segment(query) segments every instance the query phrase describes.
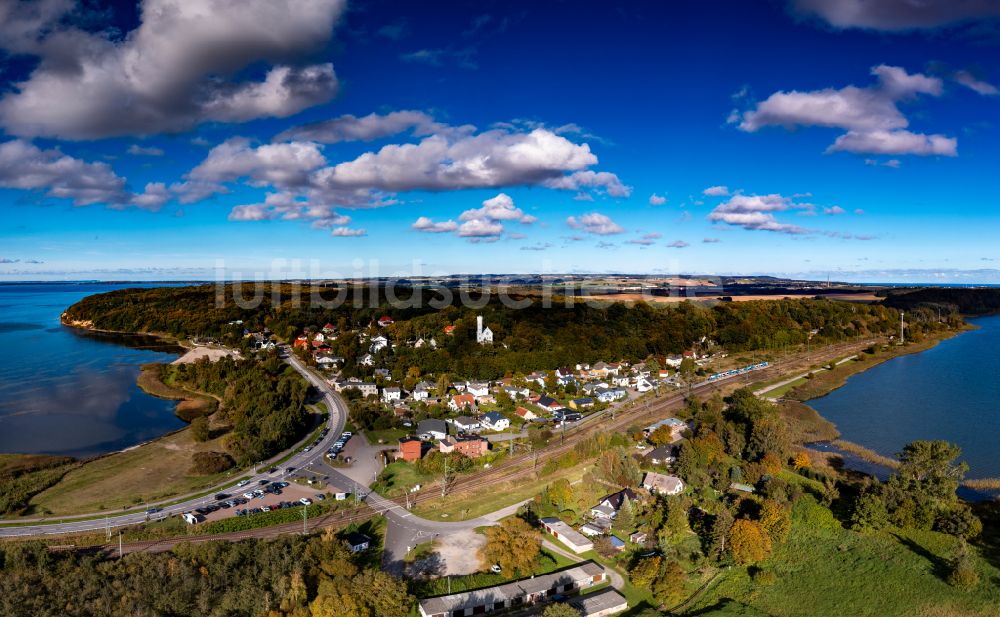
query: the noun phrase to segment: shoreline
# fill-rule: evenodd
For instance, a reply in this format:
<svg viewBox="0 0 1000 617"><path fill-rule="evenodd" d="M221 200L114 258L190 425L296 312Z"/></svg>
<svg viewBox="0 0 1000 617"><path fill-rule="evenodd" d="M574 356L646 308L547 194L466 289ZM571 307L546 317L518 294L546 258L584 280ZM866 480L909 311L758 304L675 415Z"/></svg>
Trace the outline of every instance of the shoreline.
<svg viewBox="0 0 1000 617"><path fill-rule="evenodd" d="M827 383L811 391L802 398L786 398L807 407L825 421L837 429L836 425L808 403L845 386L850 378L896 358L923 352L933 348L942 342L979 329L975 324L968 323L963 327L955 331L949 330L903 349L895 349L888 353L881 351L879 355L867 358L867 365L858 368L854 362L846 365L853 369L832 378L832 383ZM880 466L891 472L898 468L899 462L894 458L881 454L875 450L846 439L842 435L835 439L812 443L817 444L825 444L846 452L869 464ZM960 486L974 491L995 492L1000 491L1000 478L967 478L961 482ZM845 469L865 473L865 470L853 469L845 463ZM787 393L791 394L803 386L797 386ZM808 443L804 447L815 451ZM842 367L838 366L835 370L827 372L834 372ZM802 385L809 386L811 380Z"/></svg>

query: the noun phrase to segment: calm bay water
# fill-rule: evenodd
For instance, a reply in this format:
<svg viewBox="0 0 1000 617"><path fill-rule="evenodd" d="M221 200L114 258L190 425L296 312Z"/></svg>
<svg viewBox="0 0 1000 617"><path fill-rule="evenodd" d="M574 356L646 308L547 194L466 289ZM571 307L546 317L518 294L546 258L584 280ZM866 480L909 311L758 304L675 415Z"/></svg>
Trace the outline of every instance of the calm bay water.
<svg viewBox="0 0 1000 617"><path fill-rule="evenodd" d="M48 453L87 456L126 448L185 426L174 414L175 403L146 395L135 383L141 365L150 362L167 362L177 357L180 350L149 337L109 335L85 332L62 326L59 319L66 307L89 295L137 285L82 284L0 284L0 453Z"/></svg>
<svg viewBox="0 0 1000 617"><path fill-rule="evenodd" d="M844 439L866 446L884 455L892 456L913 440L943 439L958 444L963 450L962 458L970 465L969 477L1000 477L1000 342L1000 315L970 320L981 329L964 333L923 352L895 358L850 378L845 386L809 403L824 417L836 424Z"/></svg>

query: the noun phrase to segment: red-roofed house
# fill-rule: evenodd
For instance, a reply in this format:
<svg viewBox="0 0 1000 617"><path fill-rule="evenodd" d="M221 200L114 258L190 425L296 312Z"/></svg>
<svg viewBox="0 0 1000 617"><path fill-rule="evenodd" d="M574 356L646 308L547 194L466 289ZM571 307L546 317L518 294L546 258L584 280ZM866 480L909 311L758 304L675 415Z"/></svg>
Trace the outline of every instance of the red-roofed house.
<svg viewBox="0 0 1000 617"><path fill-rule="evenodd" d="M415 437L405 437L399 440L399 446L400 458L407 462L413 462L421 459L423 451L423 442L419 439Z"/></svg>
<svg viewBox="0 0 1000 617"><path fill-rule="evenodd" d="M381 328L386 326L391 325L395 322L391 317L387 316L382 316L378 321L378 324Z"/></svg>
<svg viewBox="0 0 1000 617"><path fill-rule="evenodd" d="M525 420L531 420L537 417L537 414L526 408L522 406L518 406L515 412L518 416Z"/></svg>
<svg viewBox="0 0 1000 617"><path fill-rule="evenodd" d="M443 329L444 333L447 335L453 335L454 329L455 331L455 326L453 325L446 325Z"/></svg>
<svg viewBox="0 0 1000 617"><path fill-rule="evenodd" d="M452 397L448 404L449 408L455 411L467 408L472 408L475 404L475 398L472 394L464 393Z"/></svg>

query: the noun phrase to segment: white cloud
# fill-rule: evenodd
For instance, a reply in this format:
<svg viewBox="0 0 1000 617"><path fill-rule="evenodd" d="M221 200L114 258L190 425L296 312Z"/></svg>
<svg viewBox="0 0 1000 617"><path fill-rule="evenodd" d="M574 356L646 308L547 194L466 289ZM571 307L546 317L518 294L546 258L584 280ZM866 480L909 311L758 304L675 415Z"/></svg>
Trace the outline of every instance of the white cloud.
<svg viewBox="0 0 1000 617"><path fill-rule="evenodd" d="M455 221L451 220L440 222L434 222L431 218L424 216L420 216L411 226L411 228L418 231L432 233L447 233L457 231L458 225Z"/></svg>
<svg viewBox="0 0 1000 617"><path fill-rule="evenodd" d="M795 203L791 198L777 194L759 195L746 195L737 193L711 211L707 218L711 221L741 227L748 230L759 230L793 234L804 234L810 231L798 226L782 223L777 220L773 213L796 209L808 211L813 208L812 204Z"/></svg>
<svg viewBox="0 0 1000 617"><path fill-rule="evenodd" d="M311 221L313 228L323 229L350 224L351 218L336 211L333 206L322 204L315 204L289 193L268 193L263 203L240 205L233 208L228 216L230 221L256 221L277 219Z"/></svg>
<svg viewBox="0 0 1000 617"><path fill-rule="evenodd" d="M334 237L357 237L366 236L367 234L366 229L355 229L344 227L338 227L332 230L331 235Z"/></svg>
<svg viewBox="0 0 1000 617"><path fill-rule="evenodd" d="M681 240L676 240L666 245L671 248L686 248L690 246L688 242Z"/></svg>
<svg viewBox="0 0 1000 617"><path fill-rule="evenodd" d="M801 14L818 17L838 29L857 28L890 31L902 31L916 29L930 29L980 18L1000 17L1000 4L993 0L790 0L791 7Z"/></svg>
<svg viewBox="0 0 1000 617"><path fill-rule="evenodd" d="M255 186L272 185L282 189L304 187L309 184L310 173L327 163L317 144L308 142L297 142L261 145L254 147L247 139L233 138L211 149L205 160L187 174L188 179L205 183L218 184L246 178Z"/></svg>
<svg viewBox="0 0 1000 617"><path fill-rule="evenodd" d="M143 156L163 156L164 152L162 149L154 147L143 147L133 143L127 150L128 154Z"/></svg>
<svg viewBox="0 0 1000 617"><path fill-rule="evenodd" d="M573 216L567 218L566 222L571 228L580 229L589 233L597 235L609 235L623 233L625 230L606 215L596 212L592 212L584 215L578 218Z"/></svg>
<svg viewBox="0 0 1000 617"><path fill-rule="evenodd" d="M906 130L859 132L851 131L838 137L828 151L847 151L852 152L890 155L957 156L957 139L938 134L930 135L915 133Z"/></svg>
<svg viewBox="0 0 1000 617"><path fill-rule="evenodd" d="M597 163L597 157L592 154L588 145L574 143L545 129L537 129L527 133L512 133L502 130L492 130L474 135L455 136L434 134L415 144L394 144L385 146L377 152L368 152L353 160L320 170L314 175L317 185L328 189L360 188L390 191L431 190L447 190L541 184L562 178L564 172L579 170Z"/></svg>
<svg viewBox="0 0 1000 617"><path fill-rule="evenodd" d="M155 211L159 210L162 206L170 200L171 194L164 183L158 182L152 182L145 185L144 192L133 196L130 201L131 205L144 209Z"/></svg>
<svg viewBox="0 0 1000 617"><path fill-rule="evenodd" d="M615 174L608 172L596 172L589 170L575 172L569 175L550 179L543 183L547 187L552 188L570 190L593 189L605 192L610 196L624 198L630 196L632 188L623 184Z"/></svg>
<svg viewBox="0 0 1000 617"><path fill-rule="evenodd" d="M968 71L962 70L954 74L953 79L958 83L984 96L992 96L1000 94L1000 90L995 86L985 81L978 78Z"/></svg>
<svg viewBox="0 0 1000 617"><path fill-rule="evenodd" d="M463 222L458 229L458 233L459 237L474 238L498 237L503 233L504 229L501 223L487 219L473 219Z"/></svg>
<svg viewBox="0 0 1000 617"><path fill-rule="evenodd" d="M709 187L703 191L703 195L710 196L729 196L729 190L727 186L721 185Z"/></svg>
<svg viewBox="0 0 1000 617"><path fill-rule="evenodd" d="M323 143L334 143L354 141L370 141L410 131L416 136L424 136L449 130L468 133L472 127L460 127L452 128L434 121L432 117L422 111L403 110L382 115L374 113L361 117L348 114L329 120L312 123L287 130L275 137L275 141L311 141Z"/></svg>
<svg viewBox="0 0 1000 617"><path fill-rule="evenodd" d="M518 221L525 224L535 223L536 218L530 215L526 215L520 208L515 207L513 199L505 193L501 193L494 197L483 201L482 208L466 210L460 215L459 220L464 221L479 219L485 219L495 221Z"/></svg>
<svg viewBox="0 0 1000 617"><path fill-rule="evenodd" d="M711 237L707 237L702 240L703 243L709 244L720 243L722 239Z"/></svg>
<svg viewBox="0 0 1000 617"><path fill-rule="evenodd" d="M79 206L101 203L119 207L127 204L132 197L126 188L126 180L115 173L110 166L102 162L88 162L68 156L56 149L42 150L27 141L16 139L0 144L0 188L7 188L40 191L51 197L68 199Z"/></svg>
<svg viewBox="0 0 1000 617"><path fill-rule="evenodd" d="M823 212L825 215L829 215L833 216L838 215L845 214L846 210L839 206L834 206L830 207L823 208Z"/></svg>
<svg viewBox="0 0 1000 617"><path fill-rule="evenodd" d="M897 105L900 101L909 100L920 94L939 96L942 92L942 81L938 78L919 74L911 74L899 67L880 65L873 68L871 72L878 80L877 84L864 88L849 86L842 88L803 92L776 92L750 110L736 114L731 118L743 131L754 132L768 126L783 126L790 129L796 126L817 126L843 129L847 132L836 140L828 151L841 151L921 155L934 154L955 156L957 140L940 135L922 135L905 130L910 124Z"/></svg>
<svg viewBox="0 0 1000 617"><path fill-rule="evenodd" d="M84 31L60 19L75 7L70 2L44 2L38 12L28 3L7 3L0 11L0 48L38 58L37 68L0 101L0 124L12 135L82 139L185 131L204 121L240 122L260 117L285 117L332 98L339 88L332 64L297 65L327 45L344 6L343 0L304 0L291 7L283 0L143 0L140 9L140 25L121 39L112 38L111 30ZM262 80L247 77L240 71L261 62L268 67Z"/></svg>
<svg viewBox="0 0 1000 617"><path fill-rule="evenodd" d="M649 246L655 244L656 240L661 238L662 234L655 232L651 232L642 235L640 238L634 238L627 241L627 243L642 246Z"/></svg>
<svg viewBox="0 0 1000 617"><path fill-rule="evenodd" d="M667 203L667 198L654 193L649 197L648 203L652 206L658 206L663 205Z"/></svg>

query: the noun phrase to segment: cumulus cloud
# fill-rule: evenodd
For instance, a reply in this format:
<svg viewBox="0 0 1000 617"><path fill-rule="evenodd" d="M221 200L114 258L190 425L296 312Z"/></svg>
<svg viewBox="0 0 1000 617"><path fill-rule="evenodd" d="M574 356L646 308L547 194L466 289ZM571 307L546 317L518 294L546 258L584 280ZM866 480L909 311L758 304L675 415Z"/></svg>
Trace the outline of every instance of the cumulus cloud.
<svg viewBox="0 0 1000 617"><path fill-rule="evenodd" d="M671 248L678 248L680 249L689 247L691 245L687 242L682 240L676 240L666 245Z"/></svg>
<svg viewBox="0 0 1000 617"><path fill-rule="evenodd" d="M100 203L116 206L127 205L131 196L126 187L126 180L115 173L110 166L102 162L88 162L68 156L56 149L43 150L24 140L15 139L0 144L0 188L8 188L39 191L51 197L69 199L78 207Z"/></svg>
<svg viewBox="0 0 1000 617"><path fill-rule="evenodd" d="M845 214L846 210L839 206L833 206L831 207L827 207L822 210L824 214L833 216L838 215Z"/></svg>
<svg viewBox="0 0 1000 617"><path fill-rule="evenodd" d="M331 64L300 65L300 61L325 48L344 7L344 0L306 0L291 7L286 0L144 0L140 7L140 25L121 39L113 38L109 30L85 31L61 19L74 8L71 2L44 1L36 8L33 3L6 3L0 10L0 48L37 58L37 67L0 100L0 123L9 134L28 137L42 136L69 139L86 139L183 131L206 121L239 122L261 117L285 117L333 98L339 84ZM264 76L258 79L244 69L264 65Z"/></svg>
<svg viewBox="0 0 1000 617"><path fill-rule="evenodd" d="M127 149L128 154L142 156L163 156L164 152L162 149L154 147L145 147L134 144Z"/></svg>
<svg viewBox="0 0 1000 617"><path fill-rule="evenodd" d="M928 135L903 130L879 131L861 132L850 131L838 137L828 150L890 155L922 155L957 156L957 139L938 134Z"/></svg>
<svg viewBox="0 0 1000 617"><path fill-rule="evenodd" d="M822 19L835 28L843 29L856 28L886 31L903 31L917 29L931 29L982 18L1000 18L1000 3L992 0L790 0L790 6L797 13Z"/></svg>
<svg viewBox="0 0 1000 617"><path fill-rule="evenodd" d="M436 222L425 216L421 216L410 226L414 230L431 233L447 233L454 232L460 237L483 240L488 238L497 239L505 233L504 222L517 222L528 225L537 221L536 217L524 213L521 209L516 207L512 198L503 192L494 197L483 201L482 207L463 211L459 217L460 224L452 220Z"/></svg>
<svg viewBox="0 0 1000 617"><path fill-rule="evenodd" d="M404 110L383 114L374 113L361 117L348 114L332 119L309 124L287 130L275 137L275 141L291 141L300 140L324 143L334 143L354 141L371 141L410 131L416 136L424 136L448 130L467 132L471 127L462 127L452 128L434 121L432 117L421 111Z"/></svg>
<svg viewBox="0 0 1000 617"><path fill-rule="evenodd" d="M654 193L649 197L648 203L652 206L658 206L663 205L667 203L667 198Z"/></svg>
<svg viewBox="0 0 1000 617"><path fill-rule="evenodd" d="M455 221L451 220L440 222L434 222L431 218L424 216L420 216L411 226L411 228L418 231L432 233L449 233L458 230L458 225Z"/></svg>
<svg viewBox="0 0 1000 617"><path fill-rule="evenodd" d="M729 190L727 186L717 185L718 186L707 187L703 192L704 195L709 196L729 196Z"/></svg>
<svg viewBox="0 0 1000 617"><path fill-rule="evenodd" d="M158 210L171 199L172 195L163 182L151 182L146 184L143 193L132 196L130 200L130 204L143 209L154 211Z"/></svg>
<svg viewBox="0 0 1000 617"><path fill-rule="evenodd" d="M953 79L958 83L984 96L992 96L1000 94L1000 90L995 86L985 81L978 78L969 71L962 70L957 72L953 75Z"/></svg>
<svg viewBox="0 0 1000 617"><path fill-rule="evenodd" d="M730 119L743 131L754 132L769 126L782 126L789 129L798 126L817 126L846 130L828 150L875 153L955 156L957 152L957 140L941 135L925 135L908 131L909 122L897 106L900 102L912 100L919 95L939 96L943 89L942 79L921 74L911 74L899 67L880 65L870 70L877 80L875 85L862 88L850 86L812 91L778 91L745 112L734 112Z"/></svg>
<svg viewBox="0 0 1000 617"><path fill-rule="evenodd" d="M811 204L797 203L791 198L777 194L759 195L746 195L739 193L734 195L711 211L707 218L711 221L741 227L748 230L758 230L792 234L804 234L810 231L798 226L779 222L774 215L775 212L782 212L794 209L809 211L815 207Z"/></svg>
<svg viewBox="0 0 1000 617"><path fill-rule="evenodd" d="M310 173L326 164L326 160L317 144L309 142L294 142L254 146L249 140L242 138L232 138L211 149L204 160L187 174L188 179L198 182L217 185L246 178L252 185L259 186L271 185L284 189L307 186L310 180Z"/></svg>
<svg viewBox="0 0 1000 617"><path fill-rule="evenodd" d="M625 230L606 215L596 212L592 212L584 215L578 218L573 216L568 217L566 221L567 225L575 229L579 229L591 234L600 235L610 235L623 233Z"/></svg>
<svg viewBox="0 0 1000 617"><path fill-rule="evenodd" d="M394 144L385 146L377 152L368 152L351 161L344 162L318 171L314 180L319 186L329 188L360 188L390 191L430 190L435 191L539 184L562 180L564 172L584 169L597 163L597 158L586 144L576 144L545 129L537 129L527 133L513 133L500 129L458 137L436 134L428 137L415 144ZM566 180L567 184L553 187L570 189L576 180Z"/></svg>
<svg viewBox="0 0 1000 617"><path fill-rule="evenodd" d="M337 212L333 206L322 204L315 204L291 194L290 193L268 193L264 202L237 206L232 209L228 218L232 221L258 221L278 219L307 221L311 222L313 228L322 229L346 225L352 221L350 217Z"/></svg>

